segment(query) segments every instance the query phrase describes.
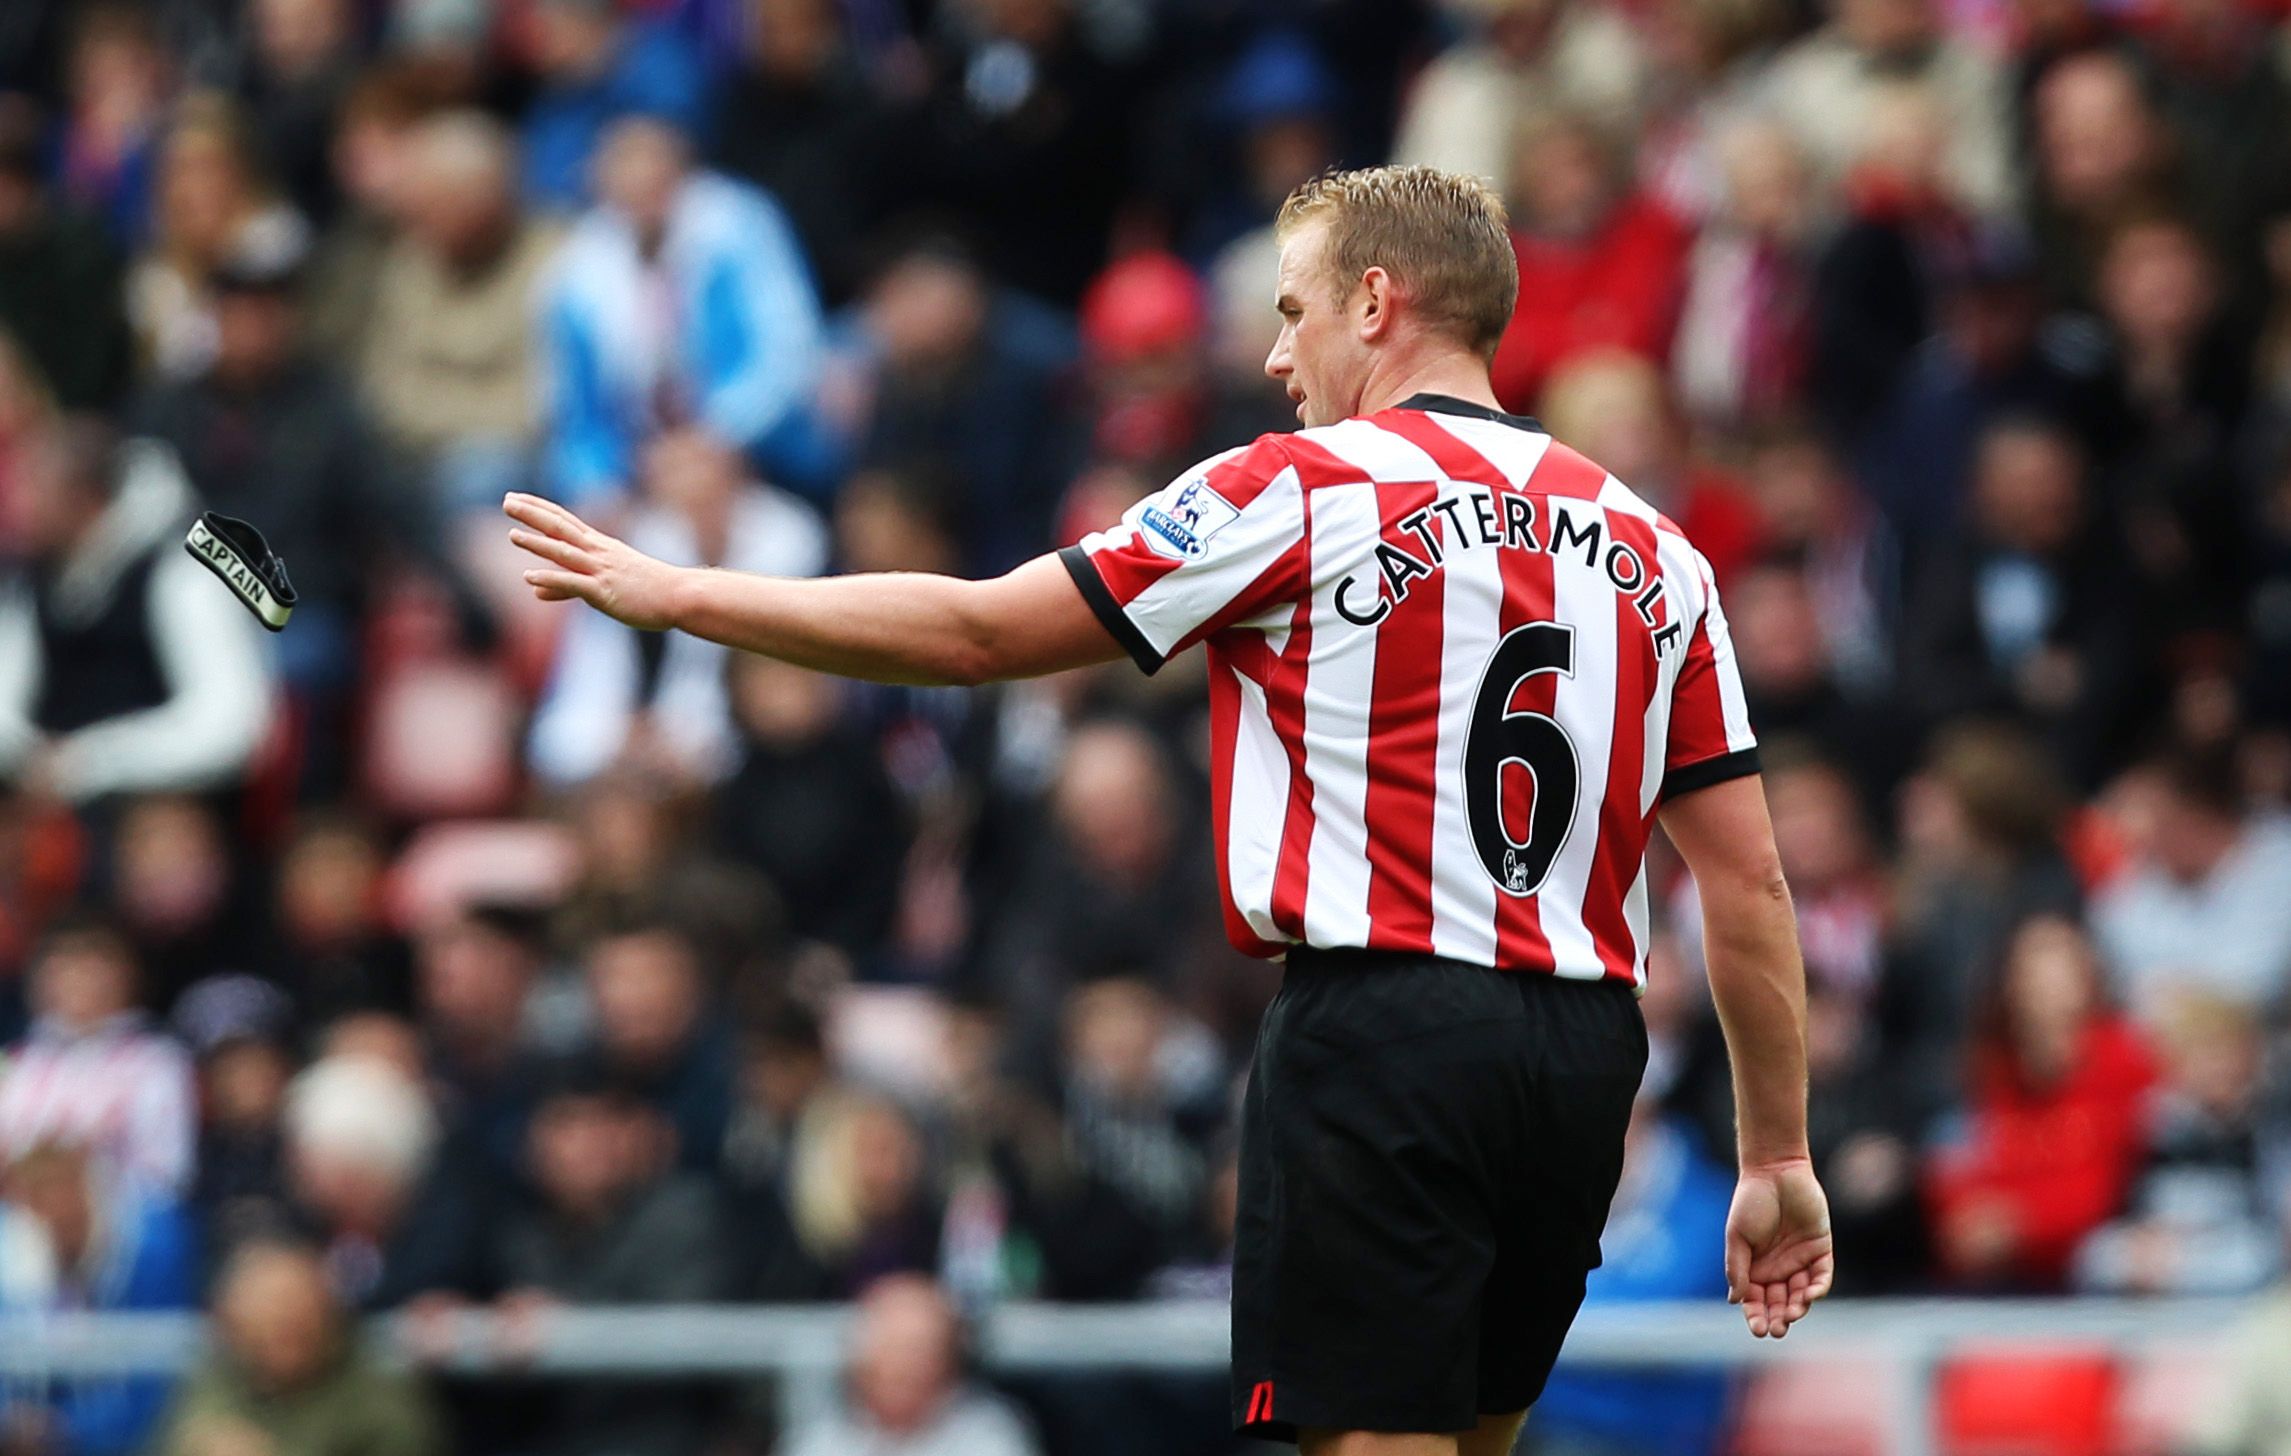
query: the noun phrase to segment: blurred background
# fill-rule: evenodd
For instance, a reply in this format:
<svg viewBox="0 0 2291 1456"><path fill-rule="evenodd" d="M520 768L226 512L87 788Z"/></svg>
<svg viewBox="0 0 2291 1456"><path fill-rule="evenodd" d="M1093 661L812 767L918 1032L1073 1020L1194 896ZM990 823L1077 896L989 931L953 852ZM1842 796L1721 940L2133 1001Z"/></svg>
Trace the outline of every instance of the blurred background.
<svg viewBox="0 0 2291 1456"><path fill-rule="evenodd" d="M1318 169L1398 158L1488 175L1509 197L1523 285L1495 385L1682 522L1726 591L1811 977L1814 1150L1838 1220L1839 1298L1768 1366L1715 1338L1731 1120L1689 883L1658 849L1651 1067L1586 1326L1643 1303L1648 1318L1562 1368L1527 1441L1543 1454L2291 1451L2291 1297L2280 1295L2291 1196L2291 20L2275 0L5 0L0 27L0 1452L8 1456L763 1456L1228 1453L1220 1348L1238 1083L1278 971L1224 948L1208 852L1199 657L972 691L858 687L526 600L495 507L505 488L545 492L669 558L765 571L999 571L1094 528L1198 458L1292 421L1265 379L1277 203ZM175 544L207 506L259 522L303 593L291 628L270 639ZM737 1337L628 1310L782 1306ZM1041 1326L1022 1360L1013 1319L1116 1304L1115 1324ZM109 1369L130 1325L182 1337Z"/></svg>

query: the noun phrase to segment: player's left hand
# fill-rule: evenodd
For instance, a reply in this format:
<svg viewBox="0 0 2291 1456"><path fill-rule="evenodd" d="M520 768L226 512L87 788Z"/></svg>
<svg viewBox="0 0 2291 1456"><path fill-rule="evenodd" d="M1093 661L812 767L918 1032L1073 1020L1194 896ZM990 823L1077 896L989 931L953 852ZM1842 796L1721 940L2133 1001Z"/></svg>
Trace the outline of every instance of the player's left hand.
<svg viewBox="0 0 2291 1456"><path fill-rule="evenodd" d="M1802 1161L1743 1167L1726 1225L1725 1264L1730 1301L1741 1305L1752 1336L1781 1338L1830 1288L1835 1264L1827 1199L1809 1164Z"/></svg>
<svg viewBox="0 0 2291 1456"><path fill-rule="evenodd" d="M633 628L660 631L674 625L674 602L683 569L664 563L591 526L569 510L537 496L513 492L504 498L503 511L520 525L510 532L510 542L539 558L544 565L525 571L524 580L542 601L582 600Z"/></svg>

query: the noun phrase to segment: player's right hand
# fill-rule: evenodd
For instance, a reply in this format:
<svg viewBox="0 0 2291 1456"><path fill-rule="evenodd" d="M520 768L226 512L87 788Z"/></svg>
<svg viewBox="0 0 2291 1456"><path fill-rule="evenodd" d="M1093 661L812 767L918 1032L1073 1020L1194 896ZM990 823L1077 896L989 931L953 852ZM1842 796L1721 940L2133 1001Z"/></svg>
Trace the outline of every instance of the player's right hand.
<svg viewBox="0 0 2291 1456"><path fill-rule="evenodd" d="M564 507L530 494L511 493L504 499L503 511L520 525L509 533L512 543L540 559L542 565L524 572L524 580L542 601L582 600L633 628L659 631L674 625L674 601L683 570L653 558L586 523Z"/></svg>
<svg viewBox="0 0 2291 1456"><path fill-rule="evenodd" d="M1752 1336L1779 1338L1829 1291L1835 1267L1827 1199L1807 1160L1744 1167L1726 1220L1725 1263L1730 1302L1740 1304Z"/></svg>

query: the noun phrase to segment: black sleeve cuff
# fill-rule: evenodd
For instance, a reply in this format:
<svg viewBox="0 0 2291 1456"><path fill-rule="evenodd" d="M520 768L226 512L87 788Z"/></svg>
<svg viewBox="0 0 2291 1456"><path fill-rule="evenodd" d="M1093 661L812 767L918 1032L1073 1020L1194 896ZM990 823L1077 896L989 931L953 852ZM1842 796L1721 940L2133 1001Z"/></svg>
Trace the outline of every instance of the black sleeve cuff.
<svg viewBox="0 0 2291 1456"><path fill-rule="evenodd" d="M1116 601L1086 551L1077 545L1062 548L1057 554L1096 617L1145 674L1153 675L1166 660L1130 620Z"/></svg>
<svg viewBox="0 0 2291 1456"><path fill-rule="evenodd" d="M1757 748L1753 746L1685 765L1666 774L1660 789L1660 799L1664 801L1727 781L1760 773L1761 769Z"/></svg>

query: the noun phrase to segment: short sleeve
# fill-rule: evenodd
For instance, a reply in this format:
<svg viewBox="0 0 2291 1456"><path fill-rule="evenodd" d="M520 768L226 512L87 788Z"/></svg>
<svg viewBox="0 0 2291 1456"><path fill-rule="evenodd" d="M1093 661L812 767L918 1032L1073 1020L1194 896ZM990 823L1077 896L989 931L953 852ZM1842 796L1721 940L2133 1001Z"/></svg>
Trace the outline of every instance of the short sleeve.
<svg viewBox="0 0 2291 1456"><path fill-rule="evenodd" d="M1708 564L1698 552L1693 559L1702 579L1704 607L1692 630L1673 686L1662 793L1664 799L1760 771L1757 749L1726 620Z"/></svg>
<svg viewBox="0 0 2291 1456"><path fill-rule="evenodd" d="M1305 545L1304 502L1299 478L1275 436L1207 460L1127 511L1119 523L1059 552L1062 560L1096 616L1149 675L1173 654L1218 630L1247 620L1303 593Z"/></svg>

